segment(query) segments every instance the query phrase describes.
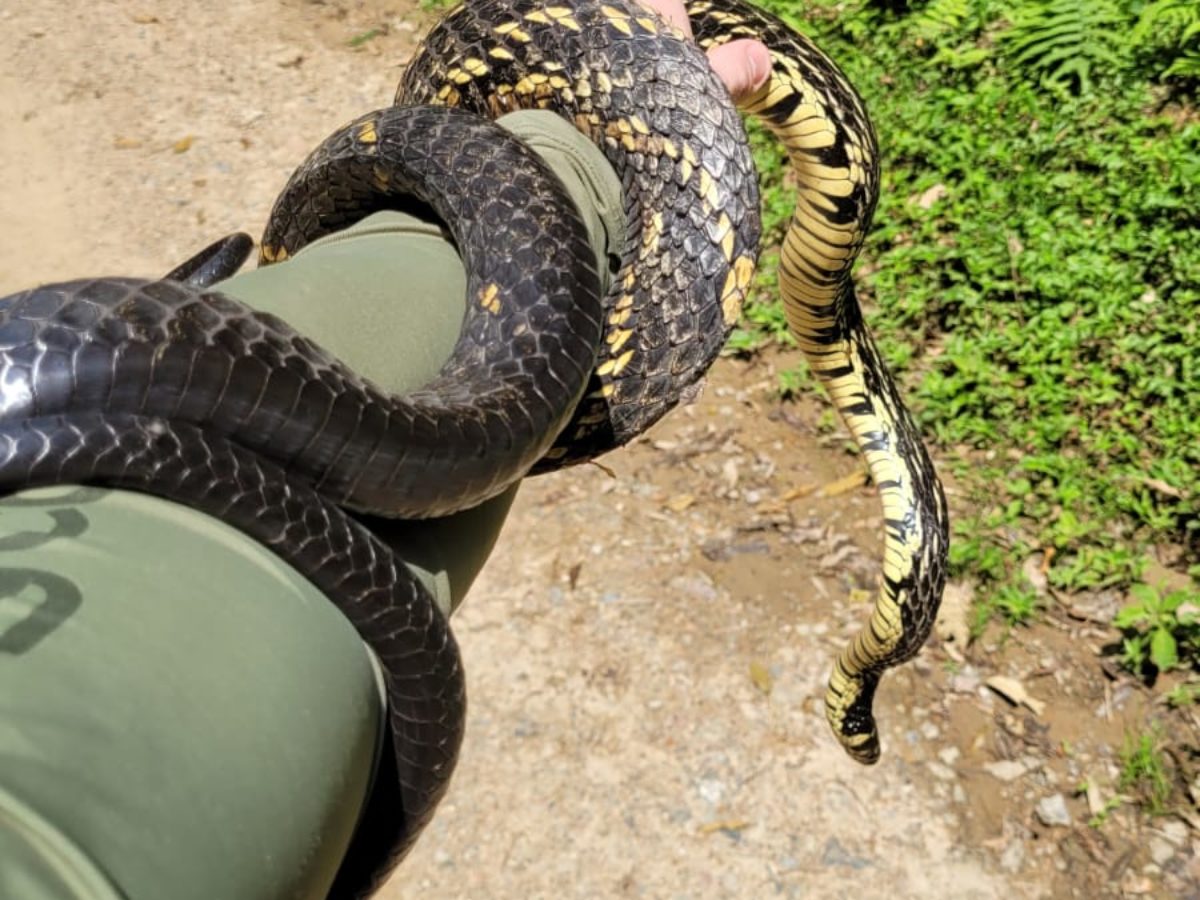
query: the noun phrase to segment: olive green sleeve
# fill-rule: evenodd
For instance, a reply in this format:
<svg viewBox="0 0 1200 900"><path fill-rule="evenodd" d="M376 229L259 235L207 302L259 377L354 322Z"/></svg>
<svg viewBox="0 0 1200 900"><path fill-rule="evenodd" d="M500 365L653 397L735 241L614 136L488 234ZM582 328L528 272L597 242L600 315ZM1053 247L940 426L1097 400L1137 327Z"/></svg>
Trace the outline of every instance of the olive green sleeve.
<svg viewBox="0 0 1200 900"><path fill-rule="evenodd" d="M382 709L370 657L353 629L330 602L274 554L215 519L151 496L71 486L27 492L0 502L0 794L0 898L105 896L94 884L110 878L123 897L185 899L323 897L351 837L376 759Z"/></svg>

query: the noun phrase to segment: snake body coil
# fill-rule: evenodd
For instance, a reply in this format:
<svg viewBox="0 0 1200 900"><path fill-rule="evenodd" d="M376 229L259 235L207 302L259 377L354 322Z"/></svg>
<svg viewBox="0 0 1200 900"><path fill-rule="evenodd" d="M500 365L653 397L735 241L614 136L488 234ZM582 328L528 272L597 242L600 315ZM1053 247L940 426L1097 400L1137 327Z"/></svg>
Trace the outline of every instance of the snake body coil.
<svg viewBox="0 0 1200 900"><path fill-rule="evenodd" d="M483 0L458 7L430 32L400 86L398 102L438 102L493 116L518 108L552 108L568 118L602 147L629 190L626 214L633 233L606 304L605 340L591 389L542 467L589 457L636 436L678 402L682 390L702 375L737 319L753 269L757 196L742 175L741 130L711 89L712 72L685 47L661 38L672 29L656 17L626 2L548 5L531 0ZM790 328L862 451L884 502L884 577L871 619L835 664L826 698L827 718L846 750L862 763L877 760L880 742L870 706L881 671L915 655L929 634L941 596L948 531L945 499L925 448L863 320L849 271L868 228L879 188L876 139L860 97L833 62L811 41L776 18L740 0L691 0L686 6L698 43L707 48L748 36L765 42L772 56L772 76L744 109L761 118L786 146L797 180L797 206L783 246L780 283ZM699 96L684 88L701 84Z"/></svg>
<svg viewBox="0 0 1200 900"><path fill-rule="evenodd" d="M152 492L217 515L273 548L336 601L380 657L387 679L398 803L371 821L376 856L339 880L337 892L355 895L374 887L411 844L444 792L462 734L463 682L453 638L427 593L345 509L409 518L439 515L480 503L527 473L577 462L626 442L670 409L706 371L737 319L752 275L759 234L757 185L740 120L703 55L655 15L622 0L601 3L480 0L452 12L432 30L400 85L399 103L460 107L460 111L406 106L369 114L338 131L294 175L276 205L261 244L261 262L271 263L377 209L423 203L451 228L468 272L467 316L455 353L434 382L406 397L389 397L277 320L203 289L244 247L207 250L172 273L188 283L103 279L44 287L0 301L0 491L68 480L116 485ZM825 705L835 732L853 757L871 763L880 750L870 705L881 671L913 655L928 635L940 596L947 536L945 502L925 449L862 320L849 274L874 207L878 182L875 140L860 100L835 66L809 40L739 0L693 0L687 8L702 47L757 36L773 54L772 79L748 105L787 145L798 180L798 206L782 252L781 285L791 328L860 446L884 500L884 580L869 624L837 661ZM625 186L627 239L603 299L582 224L558 183L525 147L468 111L493 117L517 108L552 108L600 145Z"/></svg>

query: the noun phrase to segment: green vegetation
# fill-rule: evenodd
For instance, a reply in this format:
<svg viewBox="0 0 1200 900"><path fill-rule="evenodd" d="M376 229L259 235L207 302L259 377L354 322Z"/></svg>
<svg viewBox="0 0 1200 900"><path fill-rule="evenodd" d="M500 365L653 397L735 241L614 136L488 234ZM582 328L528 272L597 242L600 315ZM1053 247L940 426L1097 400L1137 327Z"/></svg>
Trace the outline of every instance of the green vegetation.
<svg viewBox="0 0 1200 900"><path fill-rule="evenodd" d="M1049 554L1048 584L1063 591L1136 585L1150 544L1169 547L1200 578L1200 175L1200 0L931 0L921 3L815 0L761 0L820 41L864 95L879 133L883 168L882 196L859 268L859 294L885 353L957 486L953 568L980 581L981 611L1016 623L1036 614L1035 595L1020 574L1023 559ZM1196 625L1122 613L1130 667L1170 660L1169 668L1197 665ZM754 141L764 180L768 235L780 236L791 208L782 159L770 140L756 134ZM752 304L734 348L750 349L785 330L777 304L765 298ZM1172 598L1175 607L1200 603L1200 583ZM760 282L769 298L775 275L768 252ZM809 381L792 374L780 388L794 392Z"/></svg>
<svg viewBox="0 0 1200 900"><path fill-rule="evenodd" d="M1121 790L1131 792L1151 815L1160 815L1167 811L1167 805L1172 793L1172 786L1161 745L1161 737L1154 730L1127 737L1119 756L1120 772L1118 785Z"/></svg>
<svg viewBox="0 0 1200 900"><path fill-rule="evenodd" d="M1158 672L1165 672L1200 658L1200 607L1188 603L1190 592L1181 590L1165 593L1146 584L1136 584L1130 589L1134 602L1120 610L1114 620L1114 624L1125 632L1123 643L1123 662L1138 675L1145 675L1148 663Z"/></svg>

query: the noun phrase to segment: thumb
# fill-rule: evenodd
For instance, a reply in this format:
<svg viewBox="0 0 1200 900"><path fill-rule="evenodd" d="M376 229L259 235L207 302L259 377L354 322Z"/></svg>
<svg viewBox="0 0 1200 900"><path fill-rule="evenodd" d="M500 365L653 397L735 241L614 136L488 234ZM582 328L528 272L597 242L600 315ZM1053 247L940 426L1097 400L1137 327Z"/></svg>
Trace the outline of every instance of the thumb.
<svg viewBox="0 0 1200 900"><path fill-rule="evenodd" d="M725 84L735 102L742 102L751 96L766 83L771 71L771 56L765 45L755 40L741 39L716 47L709 51L708 55L711 66Z"/></svg>

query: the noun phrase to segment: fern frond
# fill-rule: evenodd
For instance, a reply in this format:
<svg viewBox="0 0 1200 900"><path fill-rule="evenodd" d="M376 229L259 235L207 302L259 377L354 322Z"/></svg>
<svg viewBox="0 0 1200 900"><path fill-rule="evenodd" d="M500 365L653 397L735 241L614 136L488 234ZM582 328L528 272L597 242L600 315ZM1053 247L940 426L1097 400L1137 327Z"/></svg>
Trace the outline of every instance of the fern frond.
<svg viewBox="0 0 1200 900"><path fill-rule="evenodd" d="M959 29L970 12L970 0L932 0L925 8L913 14L912 19L913 35L929 43L936 43L937 39L945 34Z"/></svg>
<svg viewBox="0 0 1200 900"><path fill-rule="evenodd" d="M1154 0L1143 8L1130 35L1133 45L1141 52L1141 56L1163 77L1172 77L1190 80L1200 78L1200 0Z"/></svg>
<svg viewBox="0 0 1200 900"><path fill-rule="evenodd" d="M1166 77L1174 77L1191 80L1200 80L1200 52L1192 51L1179 56L1172 63L1162 74Z"/></svg>
<svg viewBox="0 0 1200 900"><path fill-rule="evenodd" d="M1171 41L1178 38L1186 40L1188 32L1200 26L1200 0L1155 0L1143 8L1131 33L1131 38L1135 44L1160 46L1166 41Z"/></svg>
<svg viewBox="0 0 1200 900"><path fill-rule="evenodd" d="M1090 76L1094 69L1117 69L1123 64L1122 47L1117 37L1124 20L1115 0L1033 0L1017 6L1010 30L999 35L1014 64L1039 76L1044 84L1064 87L1074 76L1082 92L1090 91Z"/></svg>

